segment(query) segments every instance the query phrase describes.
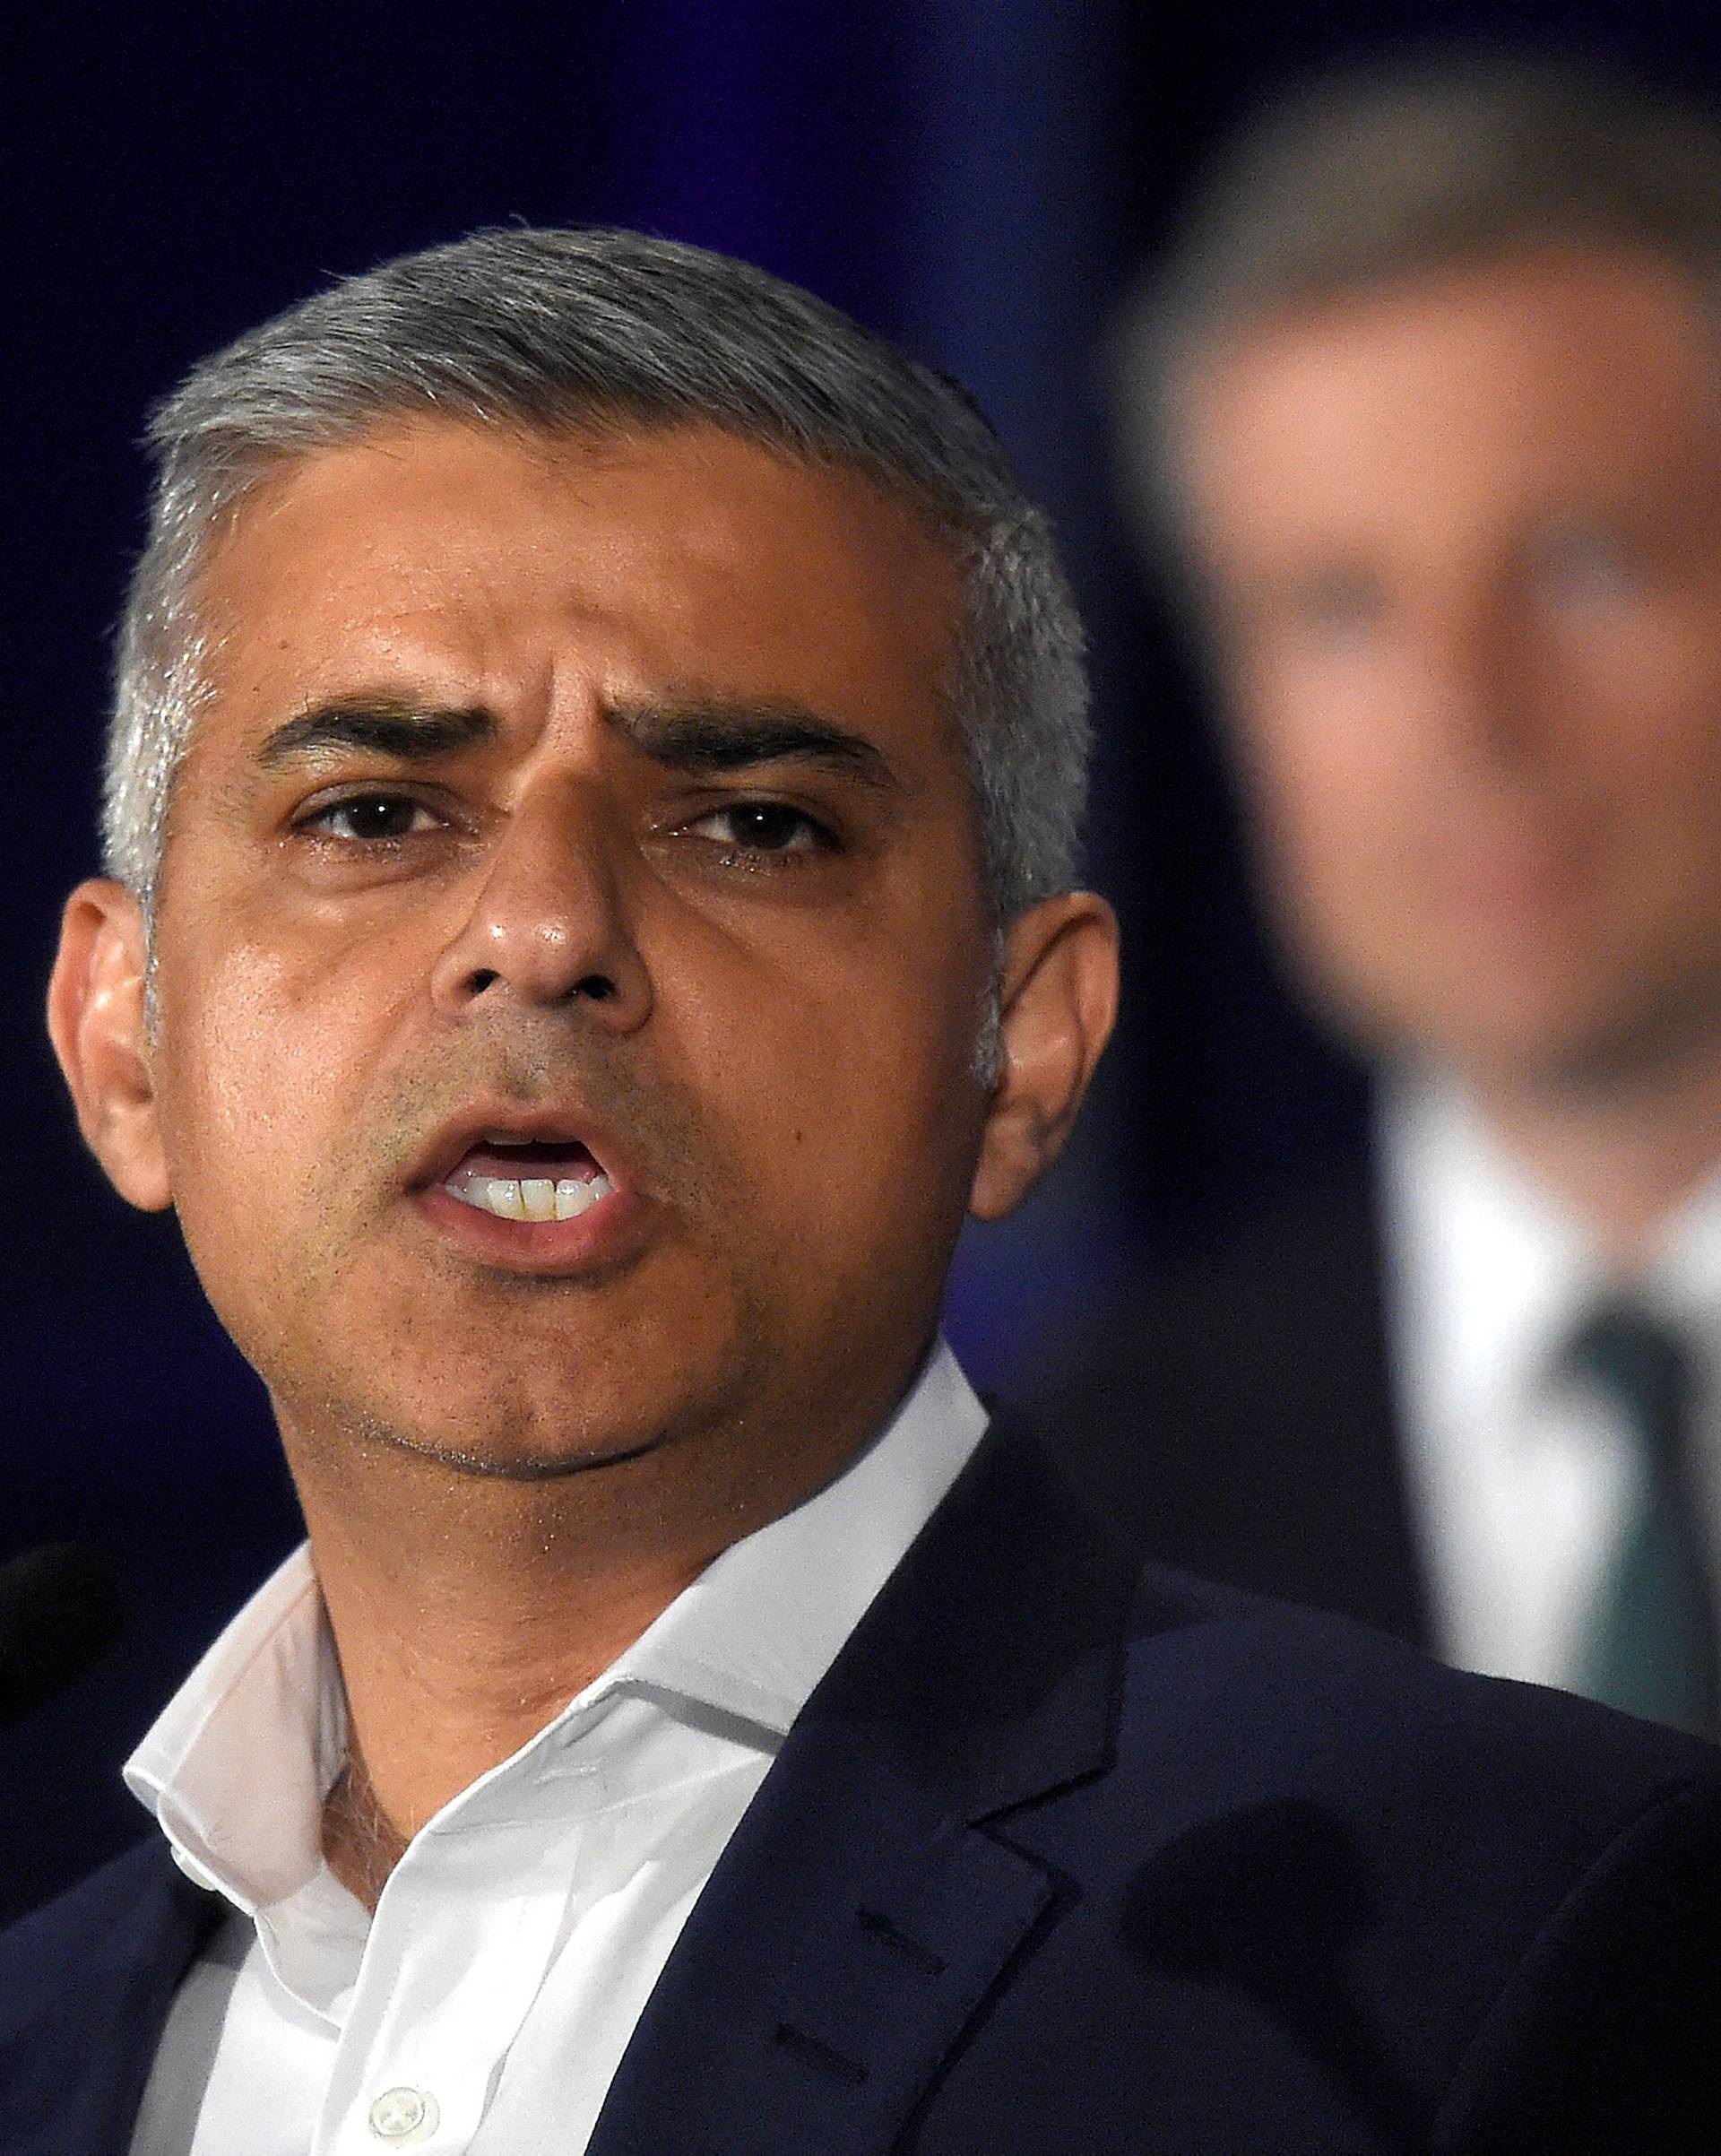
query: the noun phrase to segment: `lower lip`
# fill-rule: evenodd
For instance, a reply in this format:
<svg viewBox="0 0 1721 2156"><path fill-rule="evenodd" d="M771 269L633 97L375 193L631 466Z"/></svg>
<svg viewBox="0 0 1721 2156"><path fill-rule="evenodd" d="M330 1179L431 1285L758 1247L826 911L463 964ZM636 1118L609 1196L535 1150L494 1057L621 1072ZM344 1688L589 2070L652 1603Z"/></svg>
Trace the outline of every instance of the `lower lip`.
<svg viewBox="0 0 1721 2156"><path fill-rule="evenodd" d="M521 1274L550 1277L573 1276L608 1266L633 1254L641 1244L649 1206L633 1191L616 1189L574 1219L531 1221L507 1219L465 1203L439 1183L414 1192L416 1205L438 1233L477 1260Z"/></svg>

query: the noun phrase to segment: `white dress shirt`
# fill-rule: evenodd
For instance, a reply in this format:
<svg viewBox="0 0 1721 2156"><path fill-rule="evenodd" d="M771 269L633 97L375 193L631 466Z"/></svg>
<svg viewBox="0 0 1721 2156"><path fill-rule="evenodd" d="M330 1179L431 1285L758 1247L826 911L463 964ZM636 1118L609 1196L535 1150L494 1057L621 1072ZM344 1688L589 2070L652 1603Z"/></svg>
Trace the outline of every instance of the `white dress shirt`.
<svg viewBox="0 0 1721 2156"><path fill-rule="evenodd" d="M806 1700L979 1441L987 1416L942 1343L886 1432L812 1499L725 1551L610 1668L523 1748L454 1798L413 1838L371 1915L333 1876L320 1853L321 1805L345 1760L345 1699L308 1551L298 1551L230 1624L143 1740L125 1771L187 1871L232 1906L175 1998L131 2146L132 2156L374 2156L398 2148L423 2156L575 2156L585 2145L623 2049L693 1904Z"/></svg>
<svg viewBox="0 0 1721 2156"><path fill-rule="evenodd" d="M1668 1225L1635 1278L1618 1279L1582 1226L1519 1166L1459 1090L1431 1080L1404 1078L1385 1094L1379 1142L1386 1238L1388 1336L1414 1513L1418 1522L1441 1651L1459 1667L1562 1686L1578 1682L1591 1612L1634 1515L1639 1487L1637 1448L1613 1398L1561 1365L1572 1333L1599 1297L1625 1288L1681 1332L1697 1376L1694 1460L1712 1546L1721 1551L1721 1175L1699 1191Z"/></svg>

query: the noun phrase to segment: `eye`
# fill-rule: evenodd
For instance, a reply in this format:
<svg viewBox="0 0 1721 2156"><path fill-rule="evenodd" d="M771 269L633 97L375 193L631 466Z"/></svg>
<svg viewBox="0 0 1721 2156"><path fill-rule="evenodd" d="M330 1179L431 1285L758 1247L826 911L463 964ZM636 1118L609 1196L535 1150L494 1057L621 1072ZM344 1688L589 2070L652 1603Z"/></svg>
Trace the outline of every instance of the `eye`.
<svg viewBox="0 0 1721 2156"><path fill-rule="evenodd" d="M692 828L733 852L767 855L829 851L837 844L830 830L806 812L784 803L762 801L745 801L730 804L698 819Z"/></svg>
<svg viewBox="0 0 1721 2156"><path fill-rule="evenodd" d="M1575 520L1552 526L1539 535L1532 550L1532 565L1544 585L1556 597L1580 602L1608 602L1630 598L1644 584L1643 567L1625 536L1597 523Z"/></svg>
<svg viewBox="0 0 1721 2156"><path fill-rule="evenodd" d="M1335 567L1307 574L1287 584L1283 595L1284 613L1296 628L1310 639L1333 645L1359 645L1378 625L1384 602L1379 579L1362 568Z"/></svg>
<svg viewBox="0 0 1721 2156"><path fill-rule="evenodd" d="M438 827L440 821L424 803L410 795L382 791L350 795L325 804L298 819L296 828L338 840L363 844L389 844Z"/></svg>

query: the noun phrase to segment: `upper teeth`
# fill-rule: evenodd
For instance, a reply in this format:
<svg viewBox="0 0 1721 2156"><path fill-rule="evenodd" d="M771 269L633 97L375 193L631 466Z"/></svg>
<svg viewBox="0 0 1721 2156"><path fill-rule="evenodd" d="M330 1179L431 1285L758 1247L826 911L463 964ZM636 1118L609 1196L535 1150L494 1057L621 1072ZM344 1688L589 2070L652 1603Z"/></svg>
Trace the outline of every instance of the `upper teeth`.
<svg viewBox="0 0 1721 2156"><path fill-rule="evenodd" d="M532 1178L508 1179L485 1175L471 1169L461 1169L445 1186L451 1195L470 1205L506 1219L541 1221L575 1218L614 1191L614 1183L601 1173L591 1178Z"/></svg>

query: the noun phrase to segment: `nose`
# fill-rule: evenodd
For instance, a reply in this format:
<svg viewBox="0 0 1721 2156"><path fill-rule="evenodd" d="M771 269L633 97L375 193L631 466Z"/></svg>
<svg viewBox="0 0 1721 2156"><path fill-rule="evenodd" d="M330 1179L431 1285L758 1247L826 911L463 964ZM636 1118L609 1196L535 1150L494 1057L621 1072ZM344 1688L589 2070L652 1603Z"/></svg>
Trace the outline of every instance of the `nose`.
<svg viewBox="0 0 1721 2156"><path fill-rule="evenodd" d="M431 995L438 1009L455 1017L508 999L534 1008L579 1004L606 1030L630 1033L649 1017L654 1000L651 977L636 939L621 866L598 806L569 788L535 797L511 812L468 910L433 967Z"/></svg>
<svg viewBox="0 0 1721 2156"><path fill-rule="evenodd" d="M1411 671L1405 706L1444 737L1449 752L1468 765L1511 770L1526 763L1534 743L1536 706L1535 671L1526 651L1522 626L1508 595L1467 593L1429 610L1417 620L1409 657Z"/></svg>

